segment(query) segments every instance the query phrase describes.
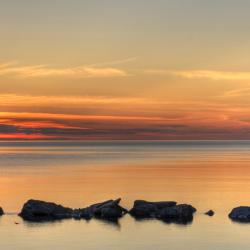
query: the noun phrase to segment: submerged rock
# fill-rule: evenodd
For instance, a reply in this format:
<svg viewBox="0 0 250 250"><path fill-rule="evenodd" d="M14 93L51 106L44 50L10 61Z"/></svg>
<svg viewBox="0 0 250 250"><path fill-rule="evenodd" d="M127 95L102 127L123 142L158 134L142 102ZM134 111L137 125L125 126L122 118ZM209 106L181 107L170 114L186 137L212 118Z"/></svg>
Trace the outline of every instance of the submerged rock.
<svg viewBox="0 0 250 250"><path fill-rule="evenodd" d="M94 217L102 219L113 220L115 220L122 217L122 216L128 212L127 210L119 205L119 204L121 200L120 198L115 200L110 200L92 205L86 208L80 209L78 210L80 219L81 218L88 219L90 219Z"/></svg>
<svg viewBox="0 0 250 250"><path fill-rule="evenodd" d="M216 213L212 210L210 210L208 211L204 214L209 216L210 216L210 217L214 215Z"/></svg>
<svg viewBox="0 0 250 250"><path fill-rule="evenodd" d="M0 208L0 216L4 215L4 212L1 206Z"/></svg>
<svg viewBox="0 0 250 250"><path fill-rule="evenodd" d="M133 207L129 212L133 217L138 218L156 218L159 214L160 210L161 210L168 207L172 207L176 205L177 203L174 201L169 201L153 202L141 200L136 200Z"/></svg>
<svg viewBox="0 0 250 250"><path fill-rule="evenodd" d="M60 205L51 202L47 202L38 200L32 200L32 199L27 201L24 205L20 214L18 215L21 216L24 220L31 221L37 221L37 222L41 221L45 221L58 220L68 218L72 218L73 214L73 210L70 208L64 207Z"/></svg>
<svg viewBox="0 0 250 250"><path fill-rule="evenodd" d="M240 222L250 222L250 207L246 206L235 207L230 213L229 216L232 220Z"/></svg>

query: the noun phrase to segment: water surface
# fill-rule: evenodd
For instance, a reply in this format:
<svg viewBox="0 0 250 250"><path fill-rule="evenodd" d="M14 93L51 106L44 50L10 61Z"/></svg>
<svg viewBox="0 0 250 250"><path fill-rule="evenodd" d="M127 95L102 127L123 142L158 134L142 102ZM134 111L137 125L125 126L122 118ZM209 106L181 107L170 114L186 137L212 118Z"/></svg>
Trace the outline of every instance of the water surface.
<svg viewBox="0 0 250 250"><path fill-rule="evenodd" d="M167 142L153 141L125 141L85 142L68 141L46 142L0 142L0 205L10 214L0 218L0 249L7 249L116 249L155 249L216 250L249 249L250 244L248 238L250 225L234 223L228 219L227 214L234 207L240 205L250 205L250 141L173 141ZM66 220L61 222L40 224L23 222L16 214L27 199L32 198L58 202L64 205L77 208L108 199L121 197L123 206L130 208L135 199L160 200L175 200L181 203L192 203L198 210L193 222L188 225L165 224L159 221L136 221L127 215L116 224L112 224L96 220L88 222L82 221ZM211 218L202 214L209 209L215 210L216 215ZM15 222L21 223L16 226Z"/></svg>

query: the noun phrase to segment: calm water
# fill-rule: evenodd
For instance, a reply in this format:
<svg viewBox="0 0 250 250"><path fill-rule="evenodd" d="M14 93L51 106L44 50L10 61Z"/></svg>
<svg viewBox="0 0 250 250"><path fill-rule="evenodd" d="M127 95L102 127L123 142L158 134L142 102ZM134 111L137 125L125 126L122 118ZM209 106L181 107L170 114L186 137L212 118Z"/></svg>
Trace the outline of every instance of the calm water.
<svg viewBox="0 0 250 250"><path fill-rule="evenodd" d="M9 214L0 218L0 249L84 249L97 250L101 249L126 250L130 249L143 250L151 249L190 250L245 250L250 248L249 234L250 230L250 225L234 223L229 220L227 215L232 208L239 205L250 205L250 141L215 141L131 142L69 142L0 142L0 204ZM85 221L66 220L61 222L37 224L24 222L16 214L27 199L32 198L53 201L72 207L84 207L92 203L118 197L122 197L122 205L129 208L135 199L162 200L175 200L179 202L192 203L198 210L192 224L186 225L164 224L163 222L150 220L141 222L136 221L128 215L121 219L118 224L112 224L97 220ZM216 213L214 217L210 218L202 214L209 209L214 209ZM16 226L15 222L21 223Z"/></svg>

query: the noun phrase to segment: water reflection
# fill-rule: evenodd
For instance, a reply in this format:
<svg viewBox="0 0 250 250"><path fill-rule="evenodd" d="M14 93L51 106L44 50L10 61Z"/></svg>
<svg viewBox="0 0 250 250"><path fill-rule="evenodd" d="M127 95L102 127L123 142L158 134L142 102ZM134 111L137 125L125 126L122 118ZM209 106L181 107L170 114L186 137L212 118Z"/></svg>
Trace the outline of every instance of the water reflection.
<svg viewBox="0 0 250 250"><path fill-rule="evenodd" d="M118 230L119 231L121 230L121 226L120 219L115 220L114 218L114 220L110 220L98 218L94 218L93 220L97 220L98 221L104 225L110 227L112 227Z"/></svg>
<svg viewBox="0 0 250 250"><path fill-rule="evenodd" d="M136 222L141 223L149 222L158 221L166 225L175 224L175 225L186 226L191 225L193 222L193 218L187 221L188 220L175 220L167 219L163 220L165 219L148 218L135 218L132 216L131 216Z"/></svg>
<svg viewBox="0 0 250 250"><path fill-rule="evenodd" d="M167 142L139 142L134 144L130 142L86 143L71 142L55 143L49 142L23 143L16 143L8 144L0 143L0 205L8 212L19 212L24 202L31 198L55 202L70 207L85 207L98 201L106 200L116 197L123 197L122 206L131 208L134 200L139 199L156 201L163 200L174 200L180 203L190 203L199 210L190 224L170 224L157 220L136 220L127 215L118 221L113 222L94 219L90 221L72 219L60 221L41 223L35 223L25 222L15 215L6 215L0 218L0 248L13 250L42 249L62 250L66 249L79 250L84 248L90 250L108 249L113 250L128 250L132 249L143 250L154 249L163 250L167 247L177 250L195 250L217 250L221 249L234 250L249 250L249 224L240 224L232 221L227 217L232 208L241 205L249 205L250 181L250 142L244 142ZM216 211L216 216L211 218L198 212L205 211L211 208ZM15 225L15 221L21 224Z"/></svg>
<svg viewBox="0 0 250 250"><path fill-rule="evenodd" d="M19 217L16 217L21 219L17 222L22 221L19 223L21 223L26 227L32 228L41 227L46 227L51 226L49 227L53 226L56 227L68 221L72 221L73 219L56 220L40 221L35 222L33 221L27 221ZM15 221L17 221L16 219Z"/></svg>
<svg viewBox="0 0 250 250"><path fill-rule="evenodd" d="M31 221L27 221L23 219L22 218L20 222L20 217L18 217L18 215L15 216L11 218L15 218L14 223L17 222L18 224L22 224L27 227L34 228L38 227L59 226L63 223L71 222L74 223L83 223L87 225L93 221L96 221L100 223L109 227L114 227L119 230L121 227L120 220L122 219L112 219L94 218L90 220L84 219L67 218L65 219L57 220L39 221L35 222Z"/></svg>

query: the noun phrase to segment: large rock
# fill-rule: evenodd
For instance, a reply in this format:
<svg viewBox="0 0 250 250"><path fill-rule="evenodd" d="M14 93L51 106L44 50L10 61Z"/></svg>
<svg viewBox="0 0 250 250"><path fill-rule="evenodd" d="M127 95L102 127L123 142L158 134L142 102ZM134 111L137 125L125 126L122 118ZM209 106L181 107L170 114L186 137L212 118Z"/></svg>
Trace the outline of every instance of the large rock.
<svg viewBox="0 0 250 250"><path fill-rule="evenodd" d="M113 220L115 220L121 217L128 212L127 211L127 210L119 205L121 199L116 199L118 200L110 200L103 202L95 204L83 209L79 209L78 212L76 210L76 214L78 213L80 218L89 219L93 218L94 217L102 219Z"/></svg>
<svg viewBox="0 0 250 250"><path fill-rule="evenodd" d="M31 221L43 221L58 220L67 218L71 218L73 215L73 211L71 208L67 208L57 204L51 202L47 202L38 200L32 200L32 199L27 201L24 205L20 214L18 215L21 216L24 220Z"/></svg>
<svg viewBox="0 0 250 250"><path fill-rule="evenodd" d="M173 222L185 223L189 222L193 220L193 215L196 211L196 210L193 206L186 204L180 204L178 205L177 205L170 207L163 208L159 213L158 218L164 220L164 221Z"/></svg>
<svg viewBox="0 0 250 250"><path fill-rule="evenodd" d="M141 200L136 200L133 207L129 212L132 216L138 219L149 218L155 218L166 221L172 222L176 222L185 223L193 220L193 215L196 211L196 210L193 206L185 204L181 204L177 205L178 204L174 201L167 201L153 202Z"/></svg>
<svg viewBox="0 0 250 250"><path fill-rule="evenodd" d="M4 215L4 212L1 206L0 208L0 216Z"/></svg>
<svg viewBox="0 0 250 250"><path fill-rule="evenodd" d="M232 220L240 222L250 222L250 207L246 206L235 207L230 213L229 216Z"/></svg>
<svg viewBox="0 0 250 250"><path fill-rule="evenodd" d="M136 200L133 207L129 212L133 217L138 218L156 218L159 214L162 209L175 206L177 203L173 201L169 201L153 202L141 200Z"/></svg>

